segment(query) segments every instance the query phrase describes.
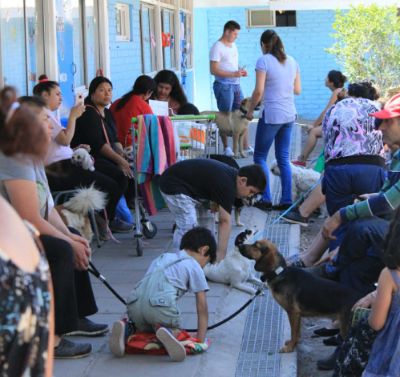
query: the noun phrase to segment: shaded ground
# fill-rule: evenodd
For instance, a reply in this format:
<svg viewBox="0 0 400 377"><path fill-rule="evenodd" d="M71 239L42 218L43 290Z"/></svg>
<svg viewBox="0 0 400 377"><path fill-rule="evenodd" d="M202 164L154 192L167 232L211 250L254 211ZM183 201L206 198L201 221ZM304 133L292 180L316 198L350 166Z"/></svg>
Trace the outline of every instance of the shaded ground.
<svg viewBox="0 0 400 377"><path fill-rule="evenodd" d="M334 351L334 347L325 346L322 342L323 338L317 337L313 339L313 331L318 328L330 325L330 320L316 318L302 319L302 332L301 341L297 348L298 356L298 377L327 377L332 375L332 371L318 371L316 364L317 360L327 357ZM301 227L301 239L300 246L301 252L305 252L313 239L317 234L322 225L324 219L318 218L312 218L308 227ZM318 156L322 148L322 140L320 139L316 147L310 157L311 161L315 160ZM307 136L306 132L303 132L302 137L302 145L304 146Z"/></svg>

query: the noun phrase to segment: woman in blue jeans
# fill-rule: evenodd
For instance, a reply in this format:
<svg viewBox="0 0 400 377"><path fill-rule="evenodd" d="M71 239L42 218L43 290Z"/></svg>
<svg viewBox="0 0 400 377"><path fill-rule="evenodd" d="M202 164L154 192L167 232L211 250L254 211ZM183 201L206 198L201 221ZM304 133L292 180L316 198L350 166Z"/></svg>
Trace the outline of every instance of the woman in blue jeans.
<svg viewBox="0 0 400 377"><path fill-rule="evenodd" d="M281 39L274 30L265 30L261 36L260 43L263 54L256 63L256 84L252 95L250 107L246 118L252 121L254 109L263 96L264 111L258 123L255 143L254 162L261 165L267 177L267 185L261 200L254 205L258 208L266 211L273 209L282 210L288 208L292 204L291 189L291 173L289 153L292 126L296 117L296 111L294 101L294 94L298 95L301 91L301 82L298 64L292 57L286 54ZM273 141L275 141L275 154L281 173L282 195L278 205L272 206L272 201L269 183L269 171L266 160Z"/></svg>

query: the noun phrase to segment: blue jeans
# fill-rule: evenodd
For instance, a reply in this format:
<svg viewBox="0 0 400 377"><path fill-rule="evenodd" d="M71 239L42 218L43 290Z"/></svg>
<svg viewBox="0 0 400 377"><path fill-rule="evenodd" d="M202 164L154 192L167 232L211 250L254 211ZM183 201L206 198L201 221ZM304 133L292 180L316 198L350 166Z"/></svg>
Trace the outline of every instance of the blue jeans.
<svg viewBox="0 0 400 377"><path fill-rule="evenodd" d="M219 111L227 112L236 110L240 108L243 98L243 94L241 88L239 84L228 84L222 83L215 81L213 85L213 88Z"/></svg>
<svg viewBox="0 0 400 377"><path fill-rule="evenodd" d="M254 163L261 165L267 178L267 183L266 188L263 194L263 201L272 202L269 181L269 169L266 162L269 151L273 141L275 140L275 156L281 173L282 193L280 204L292 204L292 199L291 195L292 187L292 180L289 156L289 150L291 138L291 130L294 122L279 124L266 124L264 121L264 114L259 120L256 133L254 157Z"/></svg>
<svg viewBox="0 0 400 377"><path fill-rule="evenodd" d="M329 163L325 166L324 177L322 183L322 191L326 197L326 203L328 212L331 217L339 209L352 204L357 196L362 194L379 192L385 180L385 170L381 166L370 164L348 164L330 165Z"/></svg>

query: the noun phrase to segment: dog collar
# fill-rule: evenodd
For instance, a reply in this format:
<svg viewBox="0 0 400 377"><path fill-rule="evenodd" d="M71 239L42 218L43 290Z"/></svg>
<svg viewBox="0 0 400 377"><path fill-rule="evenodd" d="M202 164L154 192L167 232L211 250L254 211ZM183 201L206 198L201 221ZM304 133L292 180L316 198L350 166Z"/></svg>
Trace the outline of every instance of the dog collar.
<svg viewBox="0 0 400 377"><path fill-rule="evenodd" d="M278 266L274 271L267 275L265 275L260 279L267 283L271 282L273 280L277 277L284 272L285 268L281 266Z"/></svg>

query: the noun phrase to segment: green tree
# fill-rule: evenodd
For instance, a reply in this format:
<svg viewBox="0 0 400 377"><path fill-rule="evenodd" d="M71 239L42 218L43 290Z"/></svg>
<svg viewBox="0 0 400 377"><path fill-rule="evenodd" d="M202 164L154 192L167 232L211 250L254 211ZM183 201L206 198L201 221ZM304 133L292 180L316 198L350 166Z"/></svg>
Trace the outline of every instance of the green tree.
<svg viewBox="0 0 400 377"><path fill-rule="evenodd" d="M400 22L397 8L393 6L387 7L381 7L377 5L365 6L360 5L352 7L346 11L337 10L334 24L333 24L335 43L327 51L336 56L337 61L342 65L350 81L373 80L378 86L382 94L386 93L389 88L399 86L400 82Z"/></svg>

